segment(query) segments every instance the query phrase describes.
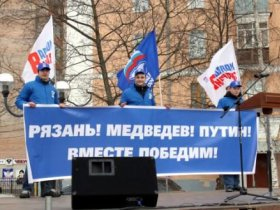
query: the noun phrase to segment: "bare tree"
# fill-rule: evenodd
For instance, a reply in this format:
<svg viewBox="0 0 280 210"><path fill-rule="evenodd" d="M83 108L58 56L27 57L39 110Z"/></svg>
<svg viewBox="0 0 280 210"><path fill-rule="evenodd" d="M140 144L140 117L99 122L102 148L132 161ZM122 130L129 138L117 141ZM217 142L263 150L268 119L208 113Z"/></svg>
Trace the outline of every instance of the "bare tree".
<svg viewBox="0 0 280 210"><path fill-rule="evenodd" d="M116 103L120 95L120 91L117 86L116 74L126 63L131 54L139 42L139 38L143 38L150 30L156 30L163 93L165 100L175 106L191 106L192 100L204 107L211 106L209 99L201 100L201 94L191 95L192 87L196 87L196 77L205 70L213 54L232 38L236 41L237 29L237 19L241 17L234 14L234 0L220 0L206 1L202 7L195 5L196 1L189 1L161 0L147 1L149 4L132 4L139 1L123 0L109 1L101 0L75 0L71 1L61 0L52 1L42 0L25 0L32 12L16 15L27 21L35 18L39 23L47 20L49 14L53 15L55 24L56 43L61 42L59 46L60 60L58 79L65 79L77 90L83 90L77 94L89 97L81 103L72 102L77 105L85 105L93 100L93 105L112 105ZM71 29L81 37L81 41L75 42L69 36ZM155 85L155 94L159 94L158 85ZM86 81L91 88L86 87L82 81ZM204 43L204 46L198 47L199 43ZM75 69L79 69L71 72L67 69Z"/></svg>
<svg viewBox="0 0 280 210"><path fill-rule="evenodd" d="M186 15L188 11L187 4L184 2L171 1L167 10L167 1L151 1L147 7L132 4L130 0L109 2L105 1L81 1L77 0L67 4L65 1L54 1L52 7L48 1L36 1L26 0L41 10L52 14L57 23L61 22L77 32L86 40L78 45L73 45L70 40L65 40L67 47L65 60L72 61L76 57L83 57L79 62L86 62L90 64L85 68L79 70L79 73L71 75L65 75L70 82L83 73L88 71L92 71L93 79L93 91L87 91L103 104L113 105L120 95L120 91L116 85L116 72L123 68L131 54L137 45L137 39L142 38L151 30L156 29L159 54L160 66L162 74L162 79L169 79L173 74L177 74L191 67L198 66L207 62L205 61L199 61L194 65L188 60L182 59L180 56L185 54L185 58L187 57L186 46L186 38L191 28L188 20L191 15ZM55 9L54 5L58 4L65 5L65 9L63 13ZM170 23L172 27L168 34L164 32ZM78 64L69 62L72 66L65 66L66 69ZM171 39L167 47L166 38ZM167 70L167 63L170 64Z"/></svg>

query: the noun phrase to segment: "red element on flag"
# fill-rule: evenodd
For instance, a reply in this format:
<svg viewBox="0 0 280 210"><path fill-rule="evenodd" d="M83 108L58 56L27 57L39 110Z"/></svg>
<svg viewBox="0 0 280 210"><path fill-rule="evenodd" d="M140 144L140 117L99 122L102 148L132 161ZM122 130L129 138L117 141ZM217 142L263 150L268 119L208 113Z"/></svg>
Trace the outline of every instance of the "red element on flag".
<svg viewBox="0 0 280 210"><path fill-rule="evenodd" d="M126 75L126 77L129 81L129 76L131 71L137 66L139 60L141 60L145 58L145 55L141 55L137 56L132 62L134 63L127 69Z"/></svg>
<svg viewBox="0 0 280 210"><path fill-rule="evenodd" d="M224 84L224 79L237 80L236 72L229 72L225 73L221 75L217 78L216 77L214 74L209 77L210 81L212 84L215 90L216 90L223 86Z"/></svg>
<svg viewBox="0 0 280 210"><path fill-rule="evenodd" d="M49 77L52 78L55 76L55 53L53 35L53 21L51 16L48 22L47 22L39 36L35 42L27 58L27 60L24 68L22 73L22 77L25 82L33 81L38 73L37 66L38 68L39 62L40 63L44 62L49 64L51 69L50 68L50 73Z"/></svg>
<svg viewBox="0 0 280 210"><path fill-rule="evenodd" d="M36 52L32 52L34 53L30 53L28 57L28 60L32 68L33 73L36 74L38 73L37 66L40 64L38 63L44 62L48 64L51 64L52 62L52 60L51 53L47 54L46 59L45 61L41 61L38 53Z"/></svg>
<svg viewBox="0 0 280 210"><path fill-rule="evenodd" d="M37 67L40 62L40 58L37 52L32 52L34 53L30 53L28 57L28 61L30 64L32 68L33 73L36 74L38 73Z"/></svg>
<svg viewBox="0 0 280 210"><path fill-rule="evenodd" d="M49 64L53 63L52 62L52 60L51 53L47 54L45 62Z"/></svg>

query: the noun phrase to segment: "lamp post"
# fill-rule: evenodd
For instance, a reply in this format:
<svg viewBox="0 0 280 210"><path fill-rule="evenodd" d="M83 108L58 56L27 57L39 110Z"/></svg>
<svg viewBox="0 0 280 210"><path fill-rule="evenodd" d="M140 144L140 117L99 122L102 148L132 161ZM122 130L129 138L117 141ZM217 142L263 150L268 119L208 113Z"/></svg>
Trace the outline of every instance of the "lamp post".
<svg viewBox="0 0 280 210"><path fill-rule="evenodd" d="M12 75L8 73L1 73L0 76L0 90L2 93L4 100L4 104L6 109L9 113L15 117L23 117L23 114L19 114L12 112L8 104L8 98L10 91L12 88L14 81L14 79ZM58 81L56 84L56 88L58 92L58 98L60 103L64 103L69 94L70 88L69 84L67 82L63 81Z"/></svg>
<svg viewBox="0 0 280 210"><path fill-rule="evenodd" d="M69 94L70 88L69 84L67 82L63 81L57 81L56 86L57 92L58 90L58 95L59 103L64 103Z"/></svg>
<svg viewBox="0 0 280 210"><path fill-rule="evenodd" d="M0 75L0 90L2 93L4 100L4 104L6 109L9 113L15 117L21 117L24 115L22 114L13 113L8 104L8 96L13 85L14 79L12 75L7 73L3 73L1 74Z"/></svg>

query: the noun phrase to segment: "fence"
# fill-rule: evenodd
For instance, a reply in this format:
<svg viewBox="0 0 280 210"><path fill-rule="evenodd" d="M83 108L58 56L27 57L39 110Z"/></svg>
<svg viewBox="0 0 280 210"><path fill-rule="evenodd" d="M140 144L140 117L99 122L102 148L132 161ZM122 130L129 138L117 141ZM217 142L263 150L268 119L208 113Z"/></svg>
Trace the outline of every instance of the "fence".
<svg viewBox="0 0 280 210"><path fill-rule="evenodd" d="M22 180L18 179L11 178L7 179L6 178L4 179L0 179L0 194L8 194L19 195L21 191L22 187Z"/></svg>

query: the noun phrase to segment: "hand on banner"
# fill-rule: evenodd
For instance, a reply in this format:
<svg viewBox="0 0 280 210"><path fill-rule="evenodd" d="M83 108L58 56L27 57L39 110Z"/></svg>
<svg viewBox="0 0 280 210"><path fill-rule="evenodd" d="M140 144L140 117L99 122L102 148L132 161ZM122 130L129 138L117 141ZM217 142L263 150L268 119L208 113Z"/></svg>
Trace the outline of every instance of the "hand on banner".
<svg viewBox="0 0 280 210"><path fill-rule="evenodd" d="M28 102L29 106L30 107L35 108L36 107L36 103L32 102ZM64 103L60 103L59 106L61 108L65 108L66 106L66 104Z"/></svg>
<svg viewBox="0 0 280 210"><path fill-rule="evenodd" d="M28 102L29 106L33 108L37 107L35 106L37 105L33 102Z"/></svg>
<svg viewBox="0 0 280 210"><path fill-rule="evenodd" d="M170 109L171 107L171 105L170 104L166 104L163 106L167 109Z"/></svg>
<svg viewBox="0 0 280 210"><path fill-rule="evenodd" d="M122 103L120 103L120 107L122 107L122 108L126 105L128 104L125 102Z"/></svg>
<svg viewBox="0 0 280 210"><path fill-rule="evenodd" d="M223 107L224 112L225 111L229 111L227 110L231 107L228 106L227 106Z"/></svg>
<svg viewBox="0 0 280 210"><path fill-rule="evenodd" d="M66 104L64 103L59 103L59 107L61 108L65 108L66 106Z"/></svg>

